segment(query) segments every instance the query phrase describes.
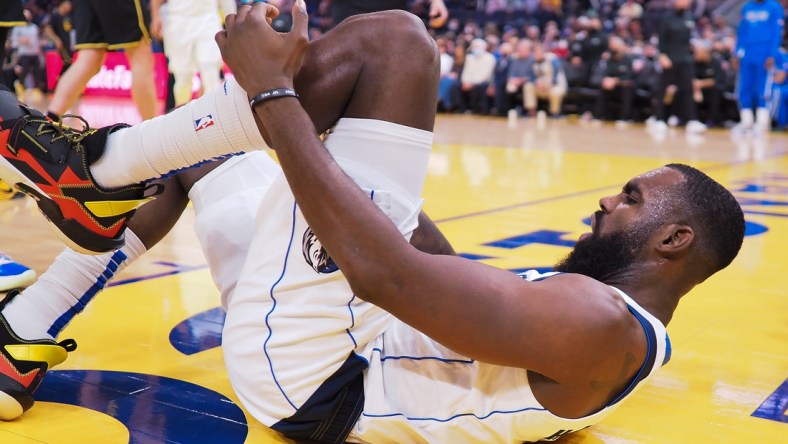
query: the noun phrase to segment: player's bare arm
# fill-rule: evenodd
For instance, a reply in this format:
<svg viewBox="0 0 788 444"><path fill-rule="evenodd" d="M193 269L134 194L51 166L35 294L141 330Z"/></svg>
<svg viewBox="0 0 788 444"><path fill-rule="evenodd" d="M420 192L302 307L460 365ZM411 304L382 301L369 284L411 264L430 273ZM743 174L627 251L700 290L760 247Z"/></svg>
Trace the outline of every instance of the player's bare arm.
<svg viewBox="0 0 788 444"><path fill-rule="evenodd" d="M530 284L509 272L455 257L426 255L412 248L388 219L337 165L318 137L313 124L296 99L285 98L259 103L254 111L266 129L301 210L318 237L345 274L356 295L378 305L457 352L490 363L530 369L557 383L560 388L552 391L552 396L562 392L576 403L571 407L565 402L547 400L544 404L562 415L583 415L601 407L634 376L645 356L645 339L635 318L628 313L624 302L607 286L584 276L570 275ZM266 25L267 5L240 8L238 15L227 17L227 31L217 34L219 46L242 87L251 95L276 88L291 87L307 44L305 11L301 3L294 8L294 32L280 35ZM332 190L317 194L313 190Z"/></svg>

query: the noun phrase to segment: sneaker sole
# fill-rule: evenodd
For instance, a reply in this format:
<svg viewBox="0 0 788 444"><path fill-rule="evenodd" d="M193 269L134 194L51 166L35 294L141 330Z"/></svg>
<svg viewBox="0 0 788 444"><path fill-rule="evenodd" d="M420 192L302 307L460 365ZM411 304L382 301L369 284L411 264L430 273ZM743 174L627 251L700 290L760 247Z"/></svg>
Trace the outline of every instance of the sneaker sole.
<svg viewBox="0 0 788 444"><path fill-rule="evenodd" d="M3 392L0 392L0 421L9 421L17 418L24 413L24 409L15 398Z"/></svg>
<svg viewBox="0 0 788 444"><path fill-rule="evenodd" d="M0 420L7 421L17 418L32 407L34 403L34 399L30 394L26 392L23 386L13 379L3 374L0 374Z"/></svg>
<svg viewBox="0 0 788 444"><path fill-rule="evenodd" d="M122 247L125 239L121 236L119 240L104 238L99 241L96 240L96 235L74 220L64 218L57 204L50 198L33 182L24 175L4 157L0 155L0 178L10 186L34 199L40 211L50 223L57 228L56 232L58 236L67 246L76 251L84 254L95 255L115 250ZM88 244L95 248L83 246Z"/></svg>
<svg viewBox="0 0 788 444"><path fill-rule="evenodd" d="M36 273L34 270L30 269L20 274L12 276L0 276L0 292L18 288L23 288L29 286L35 281Z"/></svg>

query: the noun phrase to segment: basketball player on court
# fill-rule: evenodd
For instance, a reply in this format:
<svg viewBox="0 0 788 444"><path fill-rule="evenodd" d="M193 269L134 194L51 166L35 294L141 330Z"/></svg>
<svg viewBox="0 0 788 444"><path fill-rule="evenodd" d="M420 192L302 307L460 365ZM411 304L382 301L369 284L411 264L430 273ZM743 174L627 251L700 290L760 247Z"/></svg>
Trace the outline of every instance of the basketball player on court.
<svg viewBox="0 0 788 444"><path fill-rule="evenodd" d="M40 207L73 245L84 250L123 243L122 228L146 189L133 184L216 157L268 145L277 150L281 170L257 153L230 159L204 176L189 190L197 212L197 229L227 310L222 344L230 380L243 405L257 420L293 439L324 442L516 442L552 439L601 421L670 357L666 328L681 297L736 257L745 231L742 212L732 195L703 173L684 165L669 165L631 179L619 194L602 198L591 229L557 268L564 273L517 275L462 258L421 253L407 242L416 229L434 118L438 72L437 50L420 22L406 13L388 12L351 18L314 43L307 45L305 6L298 2L292 34L277 34L267 25L276 10L264 4L240 8L216 39L237 80L169 114L130 128L117 126L83 134L48 123L4 93L0 97L0 175L40 199ZM23 333L23 318L37 309L14 310L18 304L48 302L28 294L12 299L2 310L3 357L14 368L4 372L2 416L15 417L32 404L31 394L44 372L74 348L73 340L56 345L43 331ZM105 267L109 277L128 251L142 245L130 234L126 244ZM92 297L87 293L59 316L67 319ZM234 217L254 220L253 226L220 225ZM37 345L35 358L22 356L29 344ZM142 207L139 222L158 216ZM317 135L336 123L324 144ZM13 369L29 377L22 382Z"/></svg>
<svg viewBox="0 0 788 444"><path fill-rule="evenodd" d="M213 39L214 34L222 29L220 10L227 14L236 12L235 0L166 0L166 14L162 17L162 6L165 0L151 0L151 30L154 37L163 40L164 50L168 60L168 68L175 78L174 93L175 105L180 106L192 99L192 81L196 72L200 74L203 92L211 90L219 86L222 63L221 55Z"/></svg>
<svg viewBox="0 0 788 444"><path fill-rule="evenodd" d="M157 113L156 95L154 81L154 61L150 43L150 36L147 28L149 19L148 0L79 0L74 3L73 19L76 32L76 60L58 81L49 108L48 115L54 119L66 112L76 103L91 78L100 71L107 51L123 49L128 59L132 76L131 95L143 120L154 117Z"/></svg>

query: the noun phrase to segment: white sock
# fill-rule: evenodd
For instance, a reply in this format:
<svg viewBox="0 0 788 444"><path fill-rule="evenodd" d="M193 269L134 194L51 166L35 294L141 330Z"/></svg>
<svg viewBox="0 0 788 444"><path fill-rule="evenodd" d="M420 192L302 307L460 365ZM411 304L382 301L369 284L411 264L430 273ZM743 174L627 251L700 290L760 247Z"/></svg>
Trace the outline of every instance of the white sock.
<svg viewBox="0 0 788 444"><path fill-rule="evenodd" d="M759 129L768 130L771 125L771 117L767 108L757 108L756 113L756 124Z"/></svg>
<svg viewBox="0 0 788 444"><path fill-rule="evenodd" d="M105 287L109 280L146 251L145 246L131 230L126 230L126 245L119 250L99 255L89 255L81 254L69 249L63 251L49 268L37 281L14 298L2 311L13 331L21 338L31 340L46 338L56 338L65 326Z"/></svg>
<svg viewBox="0 0 788 444"><path fill-rule="evenodd" d="M747 128L752 127L754 119L753 112L751 108L740 109L740 120L742 125Z"/></svg>
<svg viewBox="0 0 788 444"><path fill-rule="evenodd" d="M263 149L266 145L260 134L245 91L233 80L227 80L223 85L190 102L168 114L145 121L138 125L112 133L108 138L104 154L90 168L96 182L102 187L113 188L134 184L158 177L214 159L251 150Z"/></svg>

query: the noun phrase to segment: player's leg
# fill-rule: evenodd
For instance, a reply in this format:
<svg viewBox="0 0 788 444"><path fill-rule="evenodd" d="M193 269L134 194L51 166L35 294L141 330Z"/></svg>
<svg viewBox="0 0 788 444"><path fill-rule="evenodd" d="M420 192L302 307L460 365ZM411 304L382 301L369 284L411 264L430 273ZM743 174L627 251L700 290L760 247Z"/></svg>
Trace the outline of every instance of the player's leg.
<svg viewBox="0 0 788 444"><path fill-rule="evenodd" d="M77 346L72 339L57 344L54 340L65 326L103 289L110 279L162 238L177 220L186 204L185 194L173 178L160 199L131 224L126 236L126 244L119 250L95 256L81 254L69 249L61 253L47 271L34 283L20 293L16 290L10 292L0 303L0 353L8 365L0 368L0 420L13 419L32 407L34 401L32 395L49 369L65 360L67 351L71 351ZM32 351L39 349L36 353L25 353L28 349Z"/></svg>
<svg viewBox="0 0 788 444"><path fill-rule="evenodd" d="M125 129L109 128L99 131L50 140L37 131L39 119L31 109L11 104L2 112L3 124L12 132L0 131L0 136L17 144L8 149L6 144L0 148L0 167L10 183L25 185L27 192L37 195L39 205L73 248L96 252L112 250L122 244L122 229L125 221L143 196L140 189L121 188L231 153L259 149L265 145L248 103L248 95L235 82L229 81L220 88L168 114ZM355 110L347 106L363 64L344 48L359 48L352 30L374 20L387 20L387 16L373 16L335 29L311 45L296 84L306 99L304 103L318 130L324 130L334 123L343 111L352 116ZM408 110L416 99L402 95L396 89L388 88L384 78L376 94L388 102L376 112L383 118L395 114L403 124L423 129L425 121L433 122L428 113ZM123 205L102 206L107 214L98 220L88 204L94 201L123 201ZM47 145L45 153L23 144L20 133L33 131L38 145ZM397 53L387 50L390 60L406 63L409 55L406 47ZM81 196L62 202L63 189L70 189L79 184ZM418 77L411 80L415 96L429 94ZM31 176L24 171L45 169L50 177ZM46 132L62 132L62 128L53 124ZM64 168L75 170L75 175L62 175ZM79 142L85 149L81 151L69 148ZM28 123L17 124L20 119ZM94 186L85 188L86 183Z"/></svg>
<svg viewBox="0 0 788 444"><path fill-rule="evenodd" d="M222 29L219 18L214 14L203 18L200 28L210 31L202 31L196 37L195 42L194 55L201 80L203 93L213 90L219 87L221 83L220 73L223 65L221 54L214 40L214 34Z"/></svg>
<svg viewBox="0 0 788 444"><path fill-rule="evenodd" d="M778 95L777 108L777 124L780 129L784 130L788 129L788 85L780 85L776 90Z"/></svg>
<svg viewBox="0 0 788 444"><path fill-rule="evenodd" d="M103 62L106 52L105 48L85 48L78 51L76 55L76 59L69 69L60 78L56 86L54 94L48 106L49 112L56 115L61 115L67 112L77 101L84 90L88 82L94 75L98 73Z"/></svg>
<svg viewBox="0 0 788 444"><path fill-rule="evenodd" d="M128 47L125 50L129 62L132 75L132 84L131 89L132 97L143 120L151 119L157 115L157 100L154 79L154 59L149 41L141 41L139 45Z"/></svg>
<svg viewBox="0 0 788 444"><path fill-rule="evenodd" d="M54 115L61 115L67 112L77 101L91 77L98 73L103 62L108 44L106 37L101 28L98 15L91 1L86 0L74 3L73 20L76 33L76 47L77 51L75 63L60 78L57 84L52 98L48 106L48 111Z"/></svg>
<svg viewBox="0 0 788 444"><path fill-rule="evenodd" d="M189 199L193 201L195 213L195 229L216 285L224 298L235 286L252 237L253 221L260 199L272 181L282 171L266 153L256 152L221 162L215 162L182 173L164 181L165 191L157 200L139 211L129 225L126 245L119 250L101 255L83 255L67 248L33 285L21 292L13 291L0 305L0 345L46 344L65 360L65 350L72 351L73 341L69 340L58 346L53 340L105 287L120 272L163 238L176 223ZM12 419L33 406L32 394L46 371L58 362L48 361L44 367L40 358L5 356L14 365L0 372L0 419ZM18 377L14 369L24 370L32 367L39 367L39 377L32 382Z"/></svg>
<svg viewBox="0 0 788 444"><path fill-rule="evenodd" d="M164 52L168 60L168 68L175 80L173 91L176 106L181 106L192 99L192 80L197 67L195 60L196 47L197 43L193 34L195 30L193 21L168 14L163 28L163 40Z"/></svg>
<svg viewBox="0 0 788 444"><path fill-rule="evenodd" d="M284 177L280 175L261 202L253 240L237 286L228 300L223 346L227 368L235 390L247 410L260 421L294 439L343 440L360 414L363 391L363 370L373 351L373 343L392 321L391 315L354 297L351 289L300 213ZM417 225L422 187L431 144L438 80L437 50L420 22L401 12L350 18L334 30L354 37L340 46L332 45L331 55L356 67L344 111L325 143L344 171L358 183L398 227L407 238ZM386 30L386 40L380 38L382 28ZM329 45L328 38L314 42ZM307 75L314 71L306 64Z"/></svg>
<svg viewBox="0 0 788 444"><path fill-rule="evenodd" d="M753 92L753 87L752 83L756 66L751 63L747 63L741 62L740 67L739 76L737 84L737 95L740 111L740 121L741 129L747 130L753 127L755 117L753 110L753 102L755 98Z"/></svg>
<svg viewBox="0 0 788 444"><path fill-rule="evenodd" d="M756 130L760 132L768 132L771 125L771 117L766 103L770 100L771 92L771 76L770 71L765 69L763 66L759 66L757 70L754 71L753 88L756 95L756 109L755 122Z"/></svg>

